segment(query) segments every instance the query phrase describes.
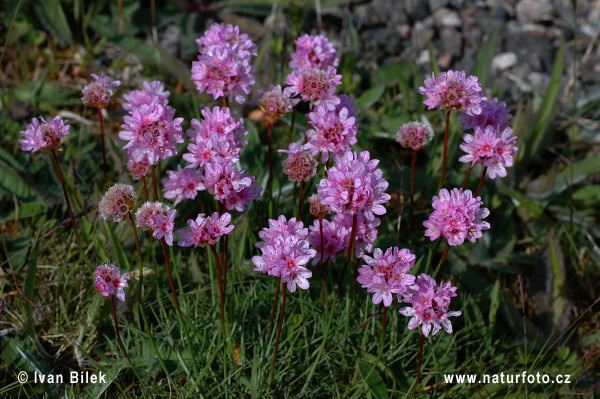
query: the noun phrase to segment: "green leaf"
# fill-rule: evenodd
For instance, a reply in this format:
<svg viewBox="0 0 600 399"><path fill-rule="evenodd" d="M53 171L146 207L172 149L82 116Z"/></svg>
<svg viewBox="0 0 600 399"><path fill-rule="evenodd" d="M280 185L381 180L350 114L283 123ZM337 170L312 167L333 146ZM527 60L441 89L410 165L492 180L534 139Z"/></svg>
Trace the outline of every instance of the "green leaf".
<svg viewBox="0 0 600 399"><path fill-rule="evenodd" d="M491 344L491 340L494 329L496 323L497 313L499 306L501 298L500 291L500 281L501 280L497 279L491 291L490 296L491 301L490 306L488 318L489 328L489 332L487 335L488 339L488 343Z"/></svg>
<svg viewBox="0 0 600 399"><path fill-rule="evenodd" d="M379 85L371 88L361 95L355 102L355 107L363 107L368 108L375 104L379 100L383 94L385 90L385 86Z"/></svg>
<svg viewBox="0 0 600 399"><path fill-rule="evenodd" d="M69 25L60 1L56 0L39 0L35 9L39 17L47 26L54 33L53 38L62 44L70 43L72 35Z"/></svg>
<svg viewBox="0 0 600 399"><path fill-rule="evenodd" d="M590 176L600 173L600 157L596 156L589 156L589 157L573 164L558 174L556 181L556 185L554 189L554 194L562 193L569 185L573 185L582 181Z"/></svg>
<svg viewBox="0 0 600 399"><path fill-rule="evenodd" d="M358 366L361 377L366 383L370 390L373 395L378 399L383 399L388 398L387 390L385 386L384 382L380 375L375 369L375 365L372 365L364 361L360 360L358 362Z"/></svg>
<svg viewBox="0 0 600 399"><path fill-rule="evenodd" d="M477 76L479 83L484 87L487 81L491 63L491 61L495 52L495 45L497 33L497 30L493 30L488 39L482 46L476 58L475 65L471 71L471 75Z"/></svg>
<svg viewBox="0 0 600 399"><path fill-rule="evenodd" d="M39 241L41 230L39 230L32 248L28 266L25 277L23 291L28 298L34 300L35 292L35 286L37 270L37 262L39 245ZM30 335L34 337L36 334L34 326L33 307L31 303L28 300L25 304L26 327Z"/></svg>
<svg viewBox="0 0 600 399"><path fill-rule="evenodd" d="M119 267L123 270L130 270L130 265L126 255L120 241L117 237L113 229L113 227L108 221L104 220L103 222L105 229L107 232L117 259Z"/></svg>
<svg viewBox="0 0 600 399"><path fill-rule="evenodd" d="M101 398L105 392L123 370L128 367L126 361L122 360L115 363L110 369L102 371L105 376L104 382L100 382L87 385L83 392L83 398L96 399Z"/></svg>
<svg viewBox="0 0 600 399"><path fill-rule="evenodd" d="M429 52L431 68L434 73L435 73L436 77L438 76L440 72L433 46L430 42L429 47Z"/></svg>

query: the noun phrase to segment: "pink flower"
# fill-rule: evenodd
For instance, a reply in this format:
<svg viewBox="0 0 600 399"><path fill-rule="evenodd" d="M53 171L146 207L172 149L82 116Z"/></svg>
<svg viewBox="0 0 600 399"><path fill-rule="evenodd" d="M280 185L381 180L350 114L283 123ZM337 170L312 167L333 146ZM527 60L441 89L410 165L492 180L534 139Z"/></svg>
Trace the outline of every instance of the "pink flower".
<svg viewBox="0 0 600 399"><path fill-rule="evenodd" d="M115 222L119 222L127 218L131 210L135 207L136 197L133 187L125 184L117 183L110 187L100 201L98 207L101 218L106 220L110 219Z"/></svg>
<svg viewBox="0 0 600 399"><path fill-rule="evenodd" d="M229 224L232 216L228 213L219 216L218 212L214 212L211 217L207 217L203 214L199 214L195 220L189 219L187 223L191 230L179 229L177 233L181 240L177 244L184 247L195 246L215 245L221 236L229 234L235 227Z"/></svg>
<svg viewBox="0 0 600 399"><path fill-rule="evenodd" d="M164 238L166 242L169 246L173 246L173 238L174 220L176 213L176 209L172 209L167 212L167 215L159 214L155 217L155 223L156 227L153 232L153 236L157 239Z"/></svg>
<svg viewBox="0 0 600 399"><path fill-rule="evenodd" d="M446 238L450 246L461 245L466 239L474 243L478 237L482 237L482 230L486 230L490 228L490 223L481 220L489 215L489 210L486 208L480 208L483 204L480 197L473 198L471 190L464 190L455 188L450 192L445 189L441 189L438 196L433 196L433 205L434 211L427 220L422 224L427 228L425 235L433 241L441 236Z"/></svg>
<svg viewBox="0 0 600 399"><path fill-rule="evenodd" d="M288 176L289 180L294 182L307 181L316 175L317 163L313 156L306 152L295 143L291 143L288 150L279 150L277 151L289 154L287 158L283 163L283 171Z"/></svg>
<svg viewBox="0 0 600 399"><path fill-rule="evenodd" d="M125 101L122 105L123 109L132 112L143 105L161 104L163 107L168 105L169 91L165 91L163 82L156 80L151 82L144 81L142 82L143 90L134 90L127 93L123 96Z"/></svg>
<svg viewBox="0 0 600 399"><path fill-rule="evenodd" d="M482 112L477 115L459 114L458 119L463 125L463 130L474 130L478 128L484 129L488 126L492 126L495 128L502 130L509 126L509 122L512 117L508 111L504 102L499 103L497 97L489 101L483 96L481 103Z"/></svg>
<svg viewBox="0 0 600 399"><path fill-rule="evenodd" d="M452 333L452 325L448 318L461 315L461 311L447 311L450 304L450 298L456 296L456 287L452 287L449 282L441 282L439 287L436 287L436 283L429 275L422 274L417 277L416 284L411 290L413 291L411 297L405 302L410 302L411 306L401 308L399 312L403 315L411 318L408 324L408 329L413 329L421 325L423 336L434 335L442 329L448 333Z"/></svg>
<svg viewBox="0 0 600 399"><path fill-rule="evenodd" d="M271 84L268 89L262 93L258 101L261 110L267 114L273 119L277 118L286 114L299 102L299 100L290 98L289 94L283 92L280 85L275 86Z"/></svg>
<svg viewBox="0 0 600 399"><path fill-rule="evenodd" d="M403 125L396 135L396 141L400 143L404 148L408 148L414 150L419 150L424 147L426 143L430 141L434 136L432 131L426 124L418 122L410 122Z"/></svg>
<svg viewBox="0 0 600 399"><path fill-rule="evenodd" d="M256 179L252 176L247 176L244 171L237 170L234 165L230 160L215 161L205 164L204 170L203 181L207 191L218 201L224 204L227 210L237 209L240 213L249 202L260 198L261 186L255 186Z"/></svg>
<svg viewBox="0 0 600 399"><path fill-rule="evenodd" d="M319 220L315 220L312 226L309 226L308 240L311 245L316 251L318 256L314 257L312 264L316 264L320 261L322 253L323 262L326 262L329 258L334 263L337 254L342 252L348 245L349 236L351 231L345 227L339 225L333 221L322 219L323 229L323 251L321 247L321 238Z"/></svg>
<svg viewBox="0 0 600 399"><path fill-rule="evenodd" d="M95 274L96 276L94 286L96 291L100 292L103 296L107 297L116 292L116 296L120 301L125 301L125 296L124 287L128 287L128 281L129 275L126 273L120 275L119 268L111 264L104 264L95 269Z"/></svg>
<svg viewBox="0 0 600 399"><path fill-rule="evenodd" d="M136 162L140 162L146 157L151 164L155 164L161 159L165 159L178 153L175 144L183 142L181 123L183 122L183 118L174 118L175 114L175 110L168 106L163 106L157 103L150 105L142 105L139 109L135 109L131 115L124 117L124 124L120 127L123 129L119 134L119 138L128 142L123 148L128 150L129 157Z"/></svg>
<svg viewBox="0 0 600 399"><path fill-rule="evenodd" d="M369 221L374 219L374 214L383 215L386 211L383 204L389 201L391 196L383 191L388 187L388 183L382 176L382 171L376 168L379 160L369 160L370 155L368 151L362 151L359 156L354 152L348 151L341 155L334 155L336 166L329 169L327 177L320 181L318 191L322 199L322 203L329 206L330 210L334 212L346 213L353 215L361 210Z"/></svg>
<svg viewBox="0 0 600 399"><path fill-rule="evenodd" d="M196 42L198 46L198 51L201 53L205 52L210 46L225 46L237 52L239 56L249 58L258 55L252 51L255 47L255 45L247 34L239 32L239 27L228 24L226 25L218 23L214 23L205 33L203 37L198 38Z"/></svg>
<svg viewBox="0 0 600 399"><path fill-rule="evenodd" d="M82 93L83 94L82 101L84 105L96 108L102 108L107 107L111 99L111 97L114 93L114 87L120 86L121 82L118 80L111 82L107 76L99 76L95 74L90 75L95 80L83 88Z"/></svg>
<svg viewBox="0 0 600 399"><path fill-rule="evenodd" d="M182 169L180 165L177 166L177 171L167 171L168 178L162 178L163 190L165 193L164 198L171 199L175 198L174 206L185 199L194 199L198 192L205 189L204 185L202 182L202 174L199 170L186 169Z"/></svg>
<svg viewBox="0 0 600 399"><path fill-rule="evenodd" d="M131 159L128 162L127 167L132 177L136 180L138 180L146 176L150 173L151 169L151 164L149 160L148 156L144 156L141 161L137 162Z"/></svg>
<svg viewBox="0 0 600 399"><path fill-rule="evenodd" d="M478 163L488 168L487 175L494 180L497 176L504 177L507 175L506 167L511 167L513 164L513 156L519 148L515 145L517 137L512 135L512 128L506 127L501 131L496 127L489 125L484 128L476 127L474 135L466 134L463 137L464 142L459 147L468 154L459 158L459 162L471 163L471 165Z"/></svg>
<svg viewBox="0 0 600 399"><path fill-rule="evenodd" d="M324 70L315 68L292 71L286 78L285 83L291 86L284 89L284 93L294 96L299 95L305 101L311 102L311 107L316 107L320 105L331 111L335 110L336 105L340 103L340 99L335 95L336 87L341 84L341 77L332 66Z"/></svg>
<svg viewBox="0 0 600 399"><path fill-rule="evenodd" d="M432 78L426 79L424 83L425 87L418 88L419 93L427 96L427 98L423 103L430 109L438 108L448 111L454 109L469 115L477 115L481 113L482 89L475 76L466 77L465 71L450 71L440 73L437 78L432 72Z"/></svg>
<svg viewBox="0 0 600 399"><path fill-rule="evenodd" d="M357 140L358 127L356 123L356 118L348 115L348 108L342 108L339 110L330 110L320 105L316 110L308 114L309 122L312 128L307 131L308 142L305 146L313 156L317 156L320 152L322 155L322 162L326 163L329 158L330 151L334 155L350 150L350 146L356 144Z"/></svg>
<svg viewBox="0 0 600 399"><path fill-rule="evenodd" d="M164 219L167 215L170 209L168 206L158 201L154 202L147 201L136 211L136 226L140 228L145 231L154 232L158 228L157 217L160 215Z"/></svg>
<svg viewBox="0 0 600 399"><path fill-rule="evenodd" d="M324 35L310 36L306 34L295 40L296 47L296 51L291 54L291 59L288 65L290 69L302 69L315 68L324 69L328 67L338 67L338 62L337 53L327 38Z"/></svg>
<svg viewBox="0 0 600 399"><path fill-rule="evenodd" d="M310 206L310 213L314 216L319 218L323 217L329 213L329 206L322 204L320 194L314 194L308 198Z"/></svg>
<svg viewBox="0 0 600 399"><path fill-rule="evenodd" d="M355 244L355 258L361 258L365 252L370 253L373 249L373 243L376 241L378 234L377 228L381 223L380 219L375 217L373 220L368 220L361 211L357 213L357 222ZM353 220L353 216L345 213L338 213L333 216L332 220L339 226L343 226L348 231L348 235L345 239L345 243L346 249L349 243Z"/></svg>
<svg viewBox="0 0 600 399"><path fill-rule="evenodd" d="M53 151L55 150L60 151L61 147L62 138L69 134L70 125L66 124L65 123L60 116L58 116L47 122L41 115L37 118L33 118L25 131L21 131L20 134L24 136L24 139L18 139L23 151L36 152L40 150Z"/></svg>

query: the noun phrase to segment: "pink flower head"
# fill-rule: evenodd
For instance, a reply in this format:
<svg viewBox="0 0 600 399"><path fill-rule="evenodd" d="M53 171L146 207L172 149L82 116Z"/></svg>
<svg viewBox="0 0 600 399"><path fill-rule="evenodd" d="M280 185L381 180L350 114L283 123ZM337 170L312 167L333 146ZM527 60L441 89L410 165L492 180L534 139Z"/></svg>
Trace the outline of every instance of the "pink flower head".
<svg viewBox="0 0 600 399"><path fill-rule="evenodd" d="M114 87L120 86L121 82L118 80L111 82L107 76L99 76L95 74L90 74L94 81L85 86L82 91L83 95L82 100L83 104L95 108L102 108L107 107L111 99L111 97L114 93Z"/></svg>
<svg viewBox="0 0 600 399"><path fill-rule="evenodd" d="M499 103L497 97L488 102L487 98L483 97L481 103L482 112L477 115L459 114L458 119L463 125L463 130L474 130L478 128L484 129L488 126L492 126L495 128L502 130L509 126L509 122L512 117L508 111L504 102Z"/></svg>
<svg viewBox="0 0 600 399"><path fill-rule="evenodd" d="M110 187L100 201L98 205L101 218L106 220L110 219L115 222L120 222L128 217L130 211L135 207L136 197L133 187L125 184L117 183Z"/></svg>
<svg viewBox="0 0 600 399"><path fill-rule="evenodd" d="M170 93L169 91L165 91L163 82L156 80L151 82L143 81L143 90L133 90L123 96L126 101L122 104L122 108L130 112L144 105L161 104L163 107L168 105L168 100Z"/></svg>
<svg viewBox="0 0 600 399"><path fill-rule="evenodd" d="M397 133L396 137L396 141L400 143L404 148L408 148L414 150L419 150L424 147L426 143L430 141L434 136L432 131L426 124L419 122L413 122L405 123Z"/></svg>
<svg viewBox="0 0 600 399"><path fill-rule="evenodd" d="M328 67L337 67L339 62L336 51L326 37L322 35L312 36L306 34L295 40L296 47L296 51L291 54L291 59L288 65L290 69L302 69L315 68L324 69Z"/></svg>
<svg viewBox="0 0 600 399"><path fill-rule="evenodd" d="M408 324L408 329L413 329L421 325L422 334L427 337L430 333L435 336L442 328L448 333L452 333L452 325L448 318L461 315L461 311L448 311L451 298L456 296L456 287L452 287L450 282L441 282L438 288L435 281L429 276L422 274L417 277L416 284L412 289L412 294L409 299L405 298L405 302L410 302L411 306L401 308L399 312L403 315L411 318Z"/></svg>
<svg viewBox="0 0 600 399"><path fill-rule="evenodd" d="M501 131L495 126L488 125L484 128L476 127L473 135L465 134L463 137L464 142L459 147L468 154L459 158L459 162L471 163L471 165L478 163L488 168L487 175L494 180L497 176L504 177L507 175L506 167L511 167L513 164L513 156L519 148L515 145L517 137L512 135L512 129L508 126Z"/></svg>
<svg viewBox="0 0 600 399"><path fill-rule="evenodd" d="M202 182L202 174L200 171L191 169L182 169L179 164L176 171L167 171L168 178L162 178L163 190L165 192L164 197L168 199L175 199L174 206L175 206L184 199L194 199L198 192L205 189L204 185Z"/></svg>
<svg viewBox="0 0 600 399"><path fill-rule="evenodd" d="M262 93L258 101L262 111L269 115L270 119L275 119L288 113L299 101L298 99L292 99L288 93L284 93L280 85L275 86L271 84L268 89Z"/></svg>
<svg viewBox="0 0 600 399"><path fill-rule="evenodd" d="M156 164L159 160L164 159L177 154L177 149L175 144L183 142L181 123L183 122L183 118L174 118L175 114L175 110L168 106L163 106L157 103L150 105L142 105L139 109L135 109L132 114L124 117L124 124L120 127L123 129L119 134L119 138L128 142L123 148L128 150L129 157L135 161L140 162L146 157L151 164Z"/></svg>
<svg viewBox="0 0 600 399"><path fill-rule="evenodd" d="M419 93L427 96L427 99L423 102L430 109L438 108L448 111L454 109L469 115L479 115L482 111L481 105L482 99L482 87L477 81L477 77L471 75L467 77L465 71L450 71L440 73L437 78L432 72L432 78L426 79L424 83L425 87L418 88Z"/></svg>
<svg viewBox="0 0 600 399"><path fill-rule="evenodd" d="M187 134L193 141L187 146L188 152L183 155L184 160L190 163L186 168L193 168L202 167L209 161L214 163L218 160L230 160L233 162L239 161L239 154L242 148L247 142L241 140L247 133L244 127L241 119L235 119L235 113L228 108L213 107L212 111L210 107L206 107L202 110L203 120L192 119L191 124L191 128L187 130Z"/></svg>
<svg viewBox="0 0 600 399"><path fill-rule="evenodd" d="M61 151L61 146L62 138L69 134L70 125L66 124L59 115L48 122L41 116L33 119L25 131L19 132L25 138L18 140L21 145L23 151L36 152L40 150L53 151Z"/></svg>
<svg viewBox="0 0 600 399"><path fill-rule="evenodd" d="M191 230L184 229L180 229L176 232L181 240L177 244L184 247L195 246L215 245L220 237L228 234L234 229L234 225L230 225L231 217L230 213L225 213L219 216L219 212L214 212L209 218L203 214L199 214L195 220L189 219L187 223Z"/></svg>
<svg viewBox="0 0 600 399"><path fill-rule="evenodd" d="M258 55L252 51L255 47L255 45L247 34L239 32L239 27L228 24L226 25L218 23L214 23L205 33L204 35L196 40L199 53L203 53L208 50L211 46L224 46L229 48L236 52L241 57L245 57L249 58Z"/></svg>
<svg viewBox="0 0 600 399"><path fill-rule="evenodd" d="M383 191L388 187L388 182L383 178L381 169L377 169L378 160L370 160L370 155L368 151L363 151L358 155L354 152L348 151L342 154L333 156L337 166L329 169L327 177L320 181L318 189L323 204L328 205L332 212L346 213L353 215L359 211L364 212L364 216L369 220L374 220L374 214L379 215L385 214L386 210L383 204L390 200L391 196Z"/></svg>
<svg viewBox="0 0 600 399"><path fill-rule="evenodd" d="M333 111L340 102L340 98L335 95L336 87L341 84L341 75L337 74L336 69L332 67L328 67L324 69L313 68L293 71L286 77L285 83L291 86L284 88L284 93L294 96L299 95L305 101L309 101L313 108L321 105L327 109Z"/></svg>
<svg viewBox="0 0 600 399"><path fill-rule="evenodd" d="M278 220L269 220L269 227L262 230L258 235L265 241L255 244L262 252L262 256L254 256L252 260L255 266L254 270L276 277L280 277L282 283L286 284L289 292L295 292L297 286L303 289L309 289L308 279L313 273L304 266L317 254L315 250L310 248L309 243L306 239L308 231L302 223L293 218L287 223L285 216L280 216Z"/></svg>
<svg viewBox="0 0 600 399"><path fill-rule="evenodd" d="M146 176L150 173L151 169L151 164L149 160L148 156L144 156L141 161L137 162L131 159L128 162L127 167L132 177L136 180L138 180Z"/></svg>
<svg viewBox="0 0 600 399"><path fill-rule="evenodd" d="M348 95L344 94L340 94L338 97L340 101L340 102L336 107L336 112L340 112L342 108L346 108L348 112L348 117L354 117L358 114L358 110L354 105L354 100L349 97Z"/></svg>
<svg viewBox="0 0 600 399"><path fill-rule="evenodd" d="M95 273L95 281L94 286L97 292L101 293L103 296L107 297L116 292L115 296L120 300L125 302L125 296L124 287L128 287L127 279L129 278L129 274L125 273L121 275L119 271L119 268L111 264L104 264L96 268Z"/></svg>
<svg viewBox="0 0 600 399"><path fill-rule="evenodd" d="M171 246L173 245L173 240L174 220L176 213L176 209L170 209L166 215L158 214L155 219L156 228L153 232L153 236L157 239L162 239L163 237L168 245Z"/></svg>
<svg viewBox="0 0 600 399"><path fill-rule="evenodd" d="M309 226L308 240L312 247L316 250L317 255L313 260L312 265L316 264L320 261L322 256L324 262L331 258L332 263L335 263L336 254L340 253L347 247L349 238L351 232L348 228L339 225L334 221L324 219L322 220L323 230L323 251L321 247L321 238L319 220L315 220L312 226Z"/></svg>
<svg viewBox="0 0 600 399"><path fill-rule="evenodd" d="M369 292L374 293L372 301L375 305L383 301L384 306L388 307L392 304L393 294L396 294L399 303L404 299L406 295L410 295L410 290L419 288L415 283L415 276L408 273L414 266L416 257L407 249L400 250L396 247L386 249L385 254L381 249L377 248L373 251L373 257L363 255L362 259L366 264L359 268L357 281Z"/></svg>
<svg viewBox="0 0 600 399"><path fill-rule="evenodd" d="M240 213L249 202L260 198L261 186L255 186L256 179L252 176L247 176L244 170L237 170L231 160L217 160L206 164L205 163L203 179L204 184L208 192L218 201L224 204L227 210L237 209Z"/></svg>
<svg viewBox="0 0 600 399"><path fill-rule="evenodd" d="M489 215L489 209L480 207L483 205L480 197L473 198L471 191L455 188L450 192L445 189L441 189L438 196L433 196L433 205L434 211L427 220L422 224L427 228L425 235L433 241L441 236L446 238L450 246L462 245L465 239L474 243L476 239L482 237L482 230L486 230L490 228L490 223L481 220Z"/></svg>
<svg viewBox="0 0 600 399"><path fill-rule="evenodd" d="M320 194L314 194L308 198L310 206L310 212L314 217L322 218L329 213L329 206L322 204Z"/></svg>
<svg viewBox="0 0 600 399"><path fill-rule="evenodd" d="M305 151L295 143L291 143L288 150L278 150L278 152L287 153L288 155L287 159L283 162L283 171L288 176L289 180L294 182L307 181L316 175L317 161L309 153Z"/></svg>
<svg viewBox="0 0 600 399"><path fill-rule="evenodd" d="M326 163L329 158L330 151L334 155L350 150L350 146L356 144L357 141L356 136L358 132L358 128L355 117L349 116L347 107L339 110L330 110L320 105L316 110L308 114L309 122L312 128L307 131L307 136L309 140L305 147L310 151L312 155L317 156L320 152L322 155L322 162Z"/></svg>
<svg viewBox="0 0 600 399"><path fill-rule="evenodd" d="M159 215L165 218L170 209L167 205L157 201L153 202L147 201L136 211L136 226L140 228L145 231L154 232L158 227L156 219Z"/></svg>
<svg viewBox="0 0 600 399"><path fill-rule="evenodd" d="M373 220L368 220L360 210L357 214L357 222L355 242L355 258L361 258L365 252L370 253L373 249L373 243L376 241L378 234L377 228L381 222L379 218L373 218ZM347 237L345 238L346 248L349 244L350 234L353 222L353 216L346 213L339 213L334 215L332 219L338 226L342 226L347 229L348 233Z"/></svg>

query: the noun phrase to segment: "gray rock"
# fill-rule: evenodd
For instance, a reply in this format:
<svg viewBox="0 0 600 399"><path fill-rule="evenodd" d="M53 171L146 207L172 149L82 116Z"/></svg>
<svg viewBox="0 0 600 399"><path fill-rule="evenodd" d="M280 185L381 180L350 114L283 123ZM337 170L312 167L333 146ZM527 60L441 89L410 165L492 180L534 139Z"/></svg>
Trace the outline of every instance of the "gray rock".
<svg viewBox="0 0 600 399"><path fill-rule="evenodd" d="M424 19L430 15L428 7L426 2L422 0L406 0L403 2L406 13L413 20L420 20Z"/></svg>
<svg viewBox="0 0 600 399"><path fill-rule="evenodd" d="M545 92L549 84L550 80L550 75L546 73L534 72L530 72L527 76L527 81L534 91L538 91Z"/></svg>
<svg viewBox="0 0 600 399"><path fill-rule="evenodd" d="M518 61L517 55L511 52L502 53L495 55L492 59L491 64L491 68L493 75L503 71L508 69L514 66Z"/></svg>
<svg viewBox="0 0 600 399"><path fill-rule="evenodd" d="M457 28L462 26L463 22L458 13L455 11L448 8L438 8L434 13L434 17L435 25L439 27L450 27Z"/></svg>
<svg viewBox="0 0 600 399"><path fill-rule="evenodd" d="M554 5L547 0L521 0L516 6L517 17L521 20L527 22L531 22L550 21L553 19Z"/></svg>
<svg viewBox="0 0 600 399"><path fill-rule="evenodd" d="M434 12L439 8L447 6L450 2L449 0L428 0L429 8L429 9Z"/></svg>
<svg viewBox="0 0 600 399"><path fill-rule="evenodd" d="M441 45L441 49L443 53L447 53L459 59L462 54L463 42L463 37L461 33L452 28L445 28L440 31Z"/></svg>
<svg viewBox="0 0 600 399"><path fill-rule="evenodd" d="M433 28L430 25L423 22L417 22L412 32L411 38L411 42L417 51L426 48L429 44L434 36L435 32Z"/></svg>

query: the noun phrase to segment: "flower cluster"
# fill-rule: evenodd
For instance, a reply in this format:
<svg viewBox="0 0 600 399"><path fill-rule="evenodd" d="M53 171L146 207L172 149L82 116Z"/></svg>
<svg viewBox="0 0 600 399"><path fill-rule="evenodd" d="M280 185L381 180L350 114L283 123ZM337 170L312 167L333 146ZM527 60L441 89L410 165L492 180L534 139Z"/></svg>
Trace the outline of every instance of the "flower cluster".
<svg viewBox="0 0 600 399"><path fill-rule="evenodd" d="M424 103L429 109L440 108L446 111L450 111L454 109L469 115L476 115L482 112L481 104L482 100L482 87L478 82L476 76L466 76L464 71L450 71L440 73L437 78L432 72L432 78L426 79L424 83L425 87L418 88L419 93L428 96Z"/></svg>
<svg viewBox="0 0 600 399"><path fill-rule="evenodd" d="M142 229L142 230L152 232L154 237L158 239L164 238L168 245L173 245L173 238L174 220L176 212L176 209L171 209L166 205L160 202L153 202L147 201L136 211L136 226Z"/></svg>
<svg viewBox="0 0 600 399"><path fill-rule="evenodd" d="M512 116L508 111L504 102L498 102L497 97L489 101L484 97L481 102L481 113L477 115L462 114L458 116L459 121L463 124L463 130L475 130L478 128L484 129L489 126L492 126L501 130L507 127Z"/></svg>
<svg viewBox="0 0 600 399"><path fill-rule="evenodd" d="M261 94L258 101L261 110L267 114L271 119L275 119L288 113L299 101L299 99L292 99L288 93L284 93L280 85L270 85L268 89Z"/></svg>
<svg viewBox="0 0 600 399"><path fill-rule="evenodd" d="M309 210L312 215L319 218L322 218L329 213L329 207L321 202L321 198L319 194L314 194L308 198L309 203L310 207Z"/></svg>
<svg viewBox="0 0 600 399"><path fill-rule="evenodd" d="M408 324L408 329L413 329L421 325L422 334L427 337L431 333L433 336L443 328L448 333L452 333L452 325L448 318L461 315L460 311L448 311L451 299L456 296L456 287L453 287L450 282L440 282L439 287L434 279L424 273L417 277L415 285L411 293L405 302L409 302L412 306L400 308L400 314L411 318Z"/></svg>
<svg viewBox="0 0 600 399"><path fill-rule="evenodd" d="M163 107L168 105L169 91L165 91L163 82L156 80L151 82L144 81L142 82L143 90L133 90L123 96L125 101L122 104L123 109L132 112L143 105L161 104Z"/></svg>
<svg viewBox="0 0 600 399"><path fill-rule="evenodd" d="M314 68L293 70L286 78L285 83L290 85L284 89L284 93L294 96L299 95L303 101L310 101L312 109L320 105L329 110L335 110L336 106L340 103L339 97L335 95L336 87L341 84L341 75L337 74L336 69L332 67L328 67L325 69Z"/></svg>
<svg viewBox="0 0 600 399"><path fill-rule="evenodd" d="M291 69L302 69L315 68L324 69L330 66L337 67L339 62L336 51L326 37L322 35L312 36L306 34L295 40L296 47L296 51L291 54L291 59L288 65Z"/></svg>
<svg viewBox="0 0 600 399"><path fill-rule="evenodd" d="M114 87L120 86L121 82L118 80L111 82L107 76L99 76L95 74L90 74L94 81L84 87L82 91L83 97L81 98L84 105L96 108L102 108L107 107L111 99L111 97L114 93Z"/></svg>
<svg viewBox="0 0 600 399"><path fill-rule="evenodd" d="M132 177L136 180L138 180L146 176L150 173L151 169L151 164L147 155L138 162L131 159L130 158L127 164L127 167Z"/></svg>
<svg viewBox="0 0 600 399"><path fill-rule="evenodd" d="M229 234L236 226L228 224L231 222L231 216L228 212L220 216L218 212L214 212L209 218L203 214L199 214L195 220L190 219L186 222L191 230L179 229L177 233L180 239L178 245L185 247L193 246L195 247L199 246L212 245L216 244L220 236Z"/></svg>
<svg viewBox="0 0 600 399"><path fill-rule="evenodd" d="M191 77L200 93L205 92L212 95L214 99L226 97L231 100L235 99L239 103L244 103L245 95L249 94L251 90L250 86L256 82L252 74L256 69L251 63L252 57L257 56L253 50L255 46L247 35L239 33L239 28L229 25L213 24L206 33L204 37L200 37L197 41L199 52L198 60L192 63Z"/></svg>
<svg viewBox="0 0 600 399"><path fill-rule="evenodd" d="M313 273L304 266L317 254L315 250L310 248L309 243L306 239L309 230L304 227L303 223L292 217L288 222L284 216L280 216L277 220L269 219L269 227L259 232L259 237L264 241L256 243L256 247L261 250L262 255L253 257L252 260L255 266L254 270L276 277L280 278L282 283L287 284L287 289L291 292L295 292L297 286L303 289L309 289L308 279Z"/></svg>
<svg viewBox="0 0 600 399"><path fill-rule="evenodd" d="M363 151L358 156L355 152L348 151L343 154L334 156L336 166L329 169L327 177L320 181L318 191L322 199L322 203L329 206L330 210L334 212L346 213L353 215L360 211L364 212L364 216L369 220L374 220L374 214L379 215L385 214L386 210L383 204L389 201L391 196L383 191L388 187L388 183L382 176L382 171L376 168L379 161L374 159L370 160L370 155L368 151Z"/></svg>
<svg viewBox="0 0 600 399"><path fill-rule="evenodd" d="M443 235L450 246L461 245L466 239L474 243L477 238L482 237L482 230L486 230L490 228L490 223L481 220L489 215L489 209L480 207L483 205L480 197L473 198L471 191L454 188L450 193L445 189L441 189L438 196L433 196L433 205L434 211L430 216L428 220L422 223L427 228L425 234L432 241Z"/></svg>
<svg viewBox="0 0 600 399"><path fill-rule="evenodd" d="M129 275L125 273L121 275L117 266L110 264L104 264L95 269L95 274L96 276L94 286L96 290L104 296L107 297L114 293L117 298L122 301L125 301L125 296L124 287L128 287L128 281Z"/></svg>
<svg viewBox="0 0 600 399"><path fill-rule="evenodd" d="M98 204L98 208L100 213L101 218L106 220L110 219L115 222L120 222L128 217L129 214L135 205L136 197L133 187L125 184L117 183L109 188Z"/></svg>
<svg viewBox="0 0 600 399"><path fill-rule="evenodd" d="M373 244L376 241L378 234L377 228L381 222L379 218L375 217L371 220L369 220L364 216L363 212L359 212L356 214L357 218L357 222L354 247L355 247L355 258L361 258L365 252L371 253L373 249ZM348 236L345 241L349 244L349 236L352 228L353 220L353 216L346 213L339 213L333 216L332 221L336 223L339 228L344 228L348 230Z"/></svg>
<svg viewBox="0 0 600 399"><path fill-rule="evenodd" d="M255 186L256 179L252 176L247 176L244 170L237 170L233 163L229 159L221 162L212 162L205 164L203 179L206 189L214 198L225 206L227 210L236 209L241 212L249 202L260 198L261 186Z"/></svg>
<svg viewBox="0 0 600 399"><path fill-rule="evenodd" d="M310 244L316 251L319 256L315 257L312 263L316 265L322 257L324 263L325 262L330 259L334 264L336 255L344 250L348 246L351 229L340 225L334 221L324 219L322 220L323 242L323 249L321 246L321 237L319 220L315 220L309 228L308 240Z"/></svg>
<svg viewBox="0 0 600 399"><path fill-rule="evenodd" d="M461 162L474 164L479 163L485 167L488 167L487 174L492 180L498 176L504 178L507 174L506 167L511 167L513 164L513 156L519 148L515 145L517 137L512 135L512 130L509 126L501 130L495 126L489 125L484 128L476 127L473 135L467 133L463 137L463 142L459 147L467 153L458 159Z"/></svg>
<svg viewBox="0 0 600 399"><path fill-rule="evenodd" d="M162 178L163 190L165 192L164 197L168 199L175 199L174 206L185 199L194 199L198 192L205 189L202 179L201 171L189 169L182 169L179 164L176 171L167 171L168 177L163 179Z"/></svg>
<svg viewBox="0 0 600 399"><path fill-rule="evenodd" d="M410 296L410 289L414 289L418 288L415 284L415 276L408 272L414 267L416 256L407 249L400 250L396 247L389 248L384 252L377 247L373 252L373 257L365 255L362 258L365 263L358 271L359 275L357 280L367 292L374 293L372 301L375 305L383 301L385 307L390 307L395 293L399 302Z"/></svg>
<svg viewBox="0 0 600 399"><path fill-rule="evenodd" d="M403 125L397 133L396 140L402 146L416 151L422 149L433 137L433 131L424 123L412 121Z"/></svg>
<svg viewBox="0 0 600 399"><path fill-rule="evenodd" d="M288 150L278 150L278 152L287 153L288 155L287 159L283 162L283 171L288 176L289 180L294 182L307 181L316 175L317 163L313 156L306 152L295 143L291 143Z"/></svg>
<svg viewBox="0 0 600 399"><path fill-rule="evenodd" d="M61 151L61 146L62 138L69 134L70 125L66 124L59 115L47 122L42 116L33 119L25 131L19 132L25 138L18 140L21 145L23 151L36 152L40 150L51 151Z"/></svg>
<svg viewBox="0 0 600 399"><path fill-rule="evenodd" d="M322 163L328 162L330 152L334 155L343 153L350 150L350 146L356 144L357 140L358 127L354 116L350 116L348 108L344 107L338 109L330 110L320 105L316 110L308 114L309 122L312 128L308 130L306 134L309 140L305 147L315 156L322 154Z"/></svg>

